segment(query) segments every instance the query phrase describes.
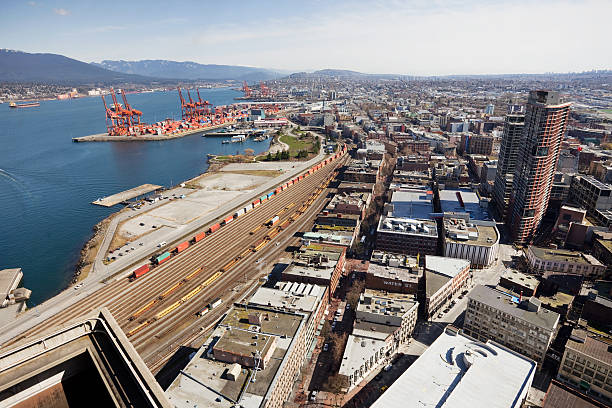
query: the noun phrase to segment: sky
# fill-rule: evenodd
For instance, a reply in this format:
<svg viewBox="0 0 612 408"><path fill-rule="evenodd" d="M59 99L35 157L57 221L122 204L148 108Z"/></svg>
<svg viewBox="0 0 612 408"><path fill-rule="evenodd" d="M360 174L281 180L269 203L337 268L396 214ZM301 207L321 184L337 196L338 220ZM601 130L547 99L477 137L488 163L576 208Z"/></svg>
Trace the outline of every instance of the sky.
<svg viewBox="0 0 612 408"><path fill-rule="evenodd" d="M372 0L230 1L187 0L183 1L45 0L36 1L0 0L0 47L28 52L44 52L60 54L83 61L160 59L215 64L242 65L277 69L294 72L329 68L354 70L359 72L423 75L577 72L599 69L612 69L612 36L609 30L612 0L487 0L418 0L392 1Z"/></svg>

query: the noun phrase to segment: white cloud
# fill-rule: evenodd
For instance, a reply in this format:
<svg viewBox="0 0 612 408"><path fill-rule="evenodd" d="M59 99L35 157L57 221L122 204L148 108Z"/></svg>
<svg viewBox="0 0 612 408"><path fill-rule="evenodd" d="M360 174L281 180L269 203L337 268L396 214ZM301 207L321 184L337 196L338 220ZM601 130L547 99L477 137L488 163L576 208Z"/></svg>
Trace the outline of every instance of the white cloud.
<svg viewBox="0 0 612 408"><path fill-rule="evenodd" d="M612 3L600 0L528 2L524 0L509 2L486 2L480 5L472 2L379 2L354 7L341 13L319 13L311 16L285 19L271 18L250 23L241 20L239 24L210 26L203 32L193 37L193 41L207 62L272 66L297 70L312 66L354 69L366 72L412 74L416 75L572 71L612 67L612 54L607 52L609 35L607 17L612 14Z"/></svg>
<svg viewBox="0 0 612 408"><path fill-rule="evenodd" d="M62 8L56 8L53 10L55 14L57 14L61 16L66 16L70 14L70 11L66 9Z"/></svg>

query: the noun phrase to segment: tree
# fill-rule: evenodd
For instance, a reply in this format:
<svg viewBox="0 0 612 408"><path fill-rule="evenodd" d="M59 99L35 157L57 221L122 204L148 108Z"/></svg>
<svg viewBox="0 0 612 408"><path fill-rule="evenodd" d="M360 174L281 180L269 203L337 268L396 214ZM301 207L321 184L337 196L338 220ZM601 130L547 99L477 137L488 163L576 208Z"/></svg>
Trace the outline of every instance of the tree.
<svg viewBox="0 0 612 408"><path fill-rule="evenodd" d="M268 161L272 161L272 157L271 152L268 152L268 153L265 160Z"/></svg>
<svg viewBox="0 0 612 408"><path fill-rule="evenodd" d="M277 161L281 160L281 151L277 151L276 153L275 160Z"/></svg>

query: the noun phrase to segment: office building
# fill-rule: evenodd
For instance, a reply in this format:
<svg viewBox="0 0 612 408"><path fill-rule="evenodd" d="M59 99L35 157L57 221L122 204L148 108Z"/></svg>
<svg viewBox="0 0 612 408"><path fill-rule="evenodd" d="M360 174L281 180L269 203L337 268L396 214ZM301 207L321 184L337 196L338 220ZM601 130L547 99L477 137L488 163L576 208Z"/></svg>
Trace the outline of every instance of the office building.
<svg viewBox="0 0 612 408"><path fill-rule="evenodd" d="M509 225L515 242L520 243L528 242L533 239L548 206L555 169L559 153L561 141L566 130L570 109L570 103L562 103L559 93L551 91L531 91L528 98L523 135L519 144L519 151L516 170L513 182L512 209Z"/></svg>
<svg viewBox="0 0 612 408"><path fill-rule="evenodd" d="M562 249L553 249L530 246L527 251L527 261L532 272L541 274L546 277L557 272L581 275L586 278L595 279L600 279L604 277L607 267L593 256L579 251L574 251Z"/></svg>
<svg viewBox="0 0 612 408"><path fill-rule="evenodd" d="M468 303L464 323L464 332L480 341L493 340L510 348L534 360L541 365L554 336L560 318L559 314L542 308L540 301L534 297L526 298L515 297L479 284L468 294Z"/></svg>
<svg viewBox="0 0 612 408"><path fill-rule="evenodd" d="M442 407L465 408L521 408L525 401L536 370L535 362L493 341L480 342L462 333L456 328L449 326L442 333L425 351L373 404L371 408Z"/></svg>
<svg viewBox="0 0 612 408"><path fill-rule="evenodd" d="M574 203L587 210L587 213L603 226L609 225L606 215L612 208L612 184L604 183L589 175L581 175L573 177L569 191L569 200Z"/></svg>
<svg viewBox="0 0 612 408"><path fill-rule="evenodd" d="M480 268L487 267L493 264L498 256L500 235L494 221L485 221L471 220L469 214L460 214L449 216L445 215L443 221L444 230L443 245L445 257L466 259L470 261L472 268Z"/></svg>
<svg viewBox="0 0 612 408"><path fill-rule="evenodd" d="M573 330L567 343L558 374L559 380L595 397L604 401L608 404L612 403L612 353L610 344L599 336L582 329L578 328Z"/></svg>
<svg viewBox="0 0 612 408"><path fill-rule="evenodd" d="M423 268L418 265L416 258L401 254L388 253L374 250L371 256L366 275L366 287L368 288L416 295L423 277Z"/></svg>
<svg viewBox="0 0 612 408"><path fill-rule="evenodd" d="M431 318L449 302L461 291L466 288L468 281L471 277L470 266L470 262L466 260L427 255L425 259L425 312L427 318Z"/></svg>
<svg viewBox="0 0 612 408"><path fill-rule="evenodd" d="M407 218L381 216L377 230L376 249L388 252L401 253L415 256L420 254L421 256L429 254L434 255L437 249L438 235L437 225L434 221L418 220Z"/></svg>

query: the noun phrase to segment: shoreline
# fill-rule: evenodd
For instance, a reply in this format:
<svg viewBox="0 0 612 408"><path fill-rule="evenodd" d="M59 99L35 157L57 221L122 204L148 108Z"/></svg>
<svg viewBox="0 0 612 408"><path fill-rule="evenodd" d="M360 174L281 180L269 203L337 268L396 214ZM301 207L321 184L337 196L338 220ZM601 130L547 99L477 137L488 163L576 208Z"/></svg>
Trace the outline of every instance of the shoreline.
<svg viewBox="0 0 612 408"><path fill-rule="evenodd" d="M72 142L76 143L91 142L130 142L153 141L160 141L176 139L199 133L205 133L208 131L234 125L238 122L234 121L232 122L228 122L223 124L215 125L205 128L190 129L172 134L153 135L131 136L111 136L106 133L96 134L72 138Z"/></svg>

